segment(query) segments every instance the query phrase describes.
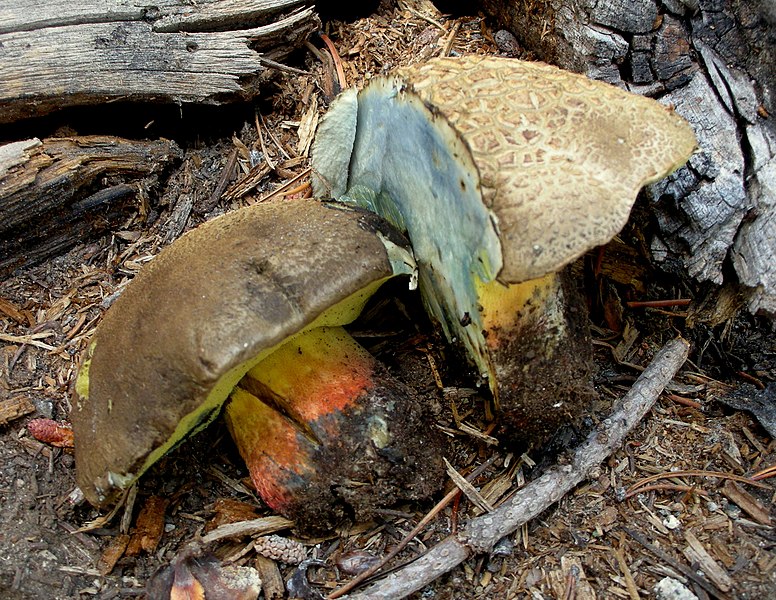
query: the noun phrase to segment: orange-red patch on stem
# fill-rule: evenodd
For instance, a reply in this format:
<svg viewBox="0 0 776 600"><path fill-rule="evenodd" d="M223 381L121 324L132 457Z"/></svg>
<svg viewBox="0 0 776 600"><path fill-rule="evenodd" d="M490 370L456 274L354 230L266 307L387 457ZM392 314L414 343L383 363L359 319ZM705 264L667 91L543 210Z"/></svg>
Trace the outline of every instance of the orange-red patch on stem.
<svg viewBox="0 0 776 600"><path fill-rule="evenodd" d="M339 412L352 405L363 392L372 387L375 359L340 327L321 327L305 333L281 347L251 370L249 376L261 382L286 401L290 410L301 420L310 423L322 417Z"/></svg>
<svg viewBox="0 0 776 600"><path fill-rule="evenodd" d="M303 475L308 469L303 462L306 454L302 445L307 441L290 422L287 418L248 392L240 388L235 388L226 410L226 418L228 427L249 470L253 482L262 499L274 510L283 510L290 500L290 494L286 482L290 478Z"/></svg>

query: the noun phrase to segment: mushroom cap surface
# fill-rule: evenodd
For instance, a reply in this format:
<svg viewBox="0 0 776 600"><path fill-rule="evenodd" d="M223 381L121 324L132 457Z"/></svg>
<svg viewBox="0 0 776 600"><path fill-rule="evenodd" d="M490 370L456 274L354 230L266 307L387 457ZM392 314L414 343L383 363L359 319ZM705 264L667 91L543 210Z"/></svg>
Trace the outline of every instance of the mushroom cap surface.
<svg viewBox="0 0 776 600"><path fill-rule="evenodd" d="M217 415L221 404L244 373L286 339L307 328L348 323L358 315L367 299L383 281L402 269L401 262L412 263L412 259L385 221L369 213L311 200L269 202L240 209L207 222L178 239L143 268L106 313L94 335L76 382L71 419L74 427L77 480L87 499L96 506L109 504L149 466L186 435L205 426Z"/></svg>
<svg viewBox="0 0 776 600"><path fill-rule="evenodd" d="M605 83L542 63L488 56L470 56L439 58L396 70L390 77L399 82L393 86L404 95L416 94L436 117L443 116L467 144L477 170L483 202L495 215L504 262L498 279L513 284L559 270L595 246L607 243L625 225L639 189L681 166L697 145L690 126L669 107ZM385 85L385 78L374 78L359 95L368 98L372 88ZM353 146L353 133L342 134L344 147ZM353 98L341 102L353 104Z"/></svg>
<svg viewBox="0 0 776 600"><path fill-rule="evenodd" d="M681 166L696 147L696 139L688 124L669 107L619 88L542 63L481 56L468 56L459 58L442 58L399 70L394 74L408 83L421 98L445 116L467 142L479 171L483 202L496 214L504 264L498 279L511 283L533 279L557 271L594 247L609 242L626 223L639 190Z"/></svg>

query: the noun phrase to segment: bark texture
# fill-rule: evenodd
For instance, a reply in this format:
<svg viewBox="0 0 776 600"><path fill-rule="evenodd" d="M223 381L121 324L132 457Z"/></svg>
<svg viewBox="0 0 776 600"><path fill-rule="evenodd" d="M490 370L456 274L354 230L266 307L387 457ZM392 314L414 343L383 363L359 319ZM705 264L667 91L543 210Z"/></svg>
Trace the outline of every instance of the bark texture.
<svg viewBox="0 0 776 600"><path fill-rule="evenodd" d="M158 183L158 178L169 165L181 157L181 149L172 141L133 141L104 135L40 140L34 138L0 146L0 278L7 276L15 269L57 255L84 239L119 226L143 201L149 189Z"/></svg>
<svg viewBox="0 0 776 600"><path fill-rule="evenodd" d="M319 22L308 0L161 0L151 3L134 0L90 0L66 4L55 0L0 0L0 125L68 106L97 104L114 100L216 103L255 96L259 85L269 71L301 45Z"/></svg>
<svg viewBox="0 0 776 600"><path fill-rule="evenodd" d="M701 147L685 167L646 191L657 217L660 232L651 243L655 257L662 261L680 260L683 269L698 280L722 283L726 278L737 279L749 289L749 306L751 311L776 316L776 125L773 118L776 102L776 4L769 0L485 0L483 6L518 37L523 45L541 59L674 105L693 127Z"/></svg>

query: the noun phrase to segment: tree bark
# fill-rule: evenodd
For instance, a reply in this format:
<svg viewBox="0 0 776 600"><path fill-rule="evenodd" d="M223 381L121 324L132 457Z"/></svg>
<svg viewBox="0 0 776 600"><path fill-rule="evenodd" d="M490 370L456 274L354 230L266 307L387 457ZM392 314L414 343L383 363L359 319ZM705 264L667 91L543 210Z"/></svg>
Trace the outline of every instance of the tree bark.
<svg viewBox="0 0 776 600"><path fill-rule="evenodd" d="M485 8L516 35L523 45L540 59L672 104L694 127L700 148L685 168L647 190L660 228L651 245L656 259L670 263L678 258L684 271L701 281L737 280L747 286L750 311L776 316L776 126L773 120L776 98L776 5L770 0L482 0Z"/></svg>
<svg viewBox="0 0 776 600"><path fill-rule="evenodd" d="M256 96L260 82L293 51L301 46L319 23L309 0L161 0L151 3L134 0L88 0L72 3L49 0L0 0L0 124L41 115L66 106L98 104L114 100L218 103Z"/></svg>
<svg viewBox="0 0 776 600"><path fill-rule="evenodd" d="M87 238L118 227L131 213L137 210L139 196L155 184L165 168L181 158L181 149L172 141L131 141L113 137L90 136L44 140L31 139L0 146L0 278L4 278L17 268L40 261L60 253Z"/></svg>

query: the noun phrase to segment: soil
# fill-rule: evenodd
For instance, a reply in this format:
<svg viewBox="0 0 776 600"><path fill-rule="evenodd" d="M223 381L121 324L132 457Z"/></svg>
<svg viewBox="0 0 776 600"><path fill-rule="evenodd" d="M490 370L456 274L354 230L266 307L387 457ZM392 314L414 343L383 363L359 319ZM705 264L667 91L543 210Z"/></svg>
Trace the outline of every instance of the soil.
<svg viewBox="0 0 776 600"><path fill-rule="evenodd" d="M731 481L776 464L776 440L751 414L719 402L746 383L757 392L776 379L776 344L771 323L723 308L732 291L704 287L654 269L645 250L651 227L648 208L642 204L620 239L574 266L590 308L596 364L595 388L604 400L622 396L661 344L679 332L695 344L687 365L625 444L587 482L500 544L491 556L476 556L414 596L418 598L652 598L655 584L667 576L686 583L700 599L708 595L678 572L682 568L701 569L715 597L759 599L776 596L776 492L767 478L758 484ZM221 419L163 459L148 473L118 515L79 530L101 516L80 498L75 485L72 452L33 439L26 427L32 417L68 421L70 390L80 355L111 300L164 245L202 221L285 188L294 194L307 163L305 143L299 144L299 124L325 110L336 75L309 53L297 59L312 76L282 74L256 105L264 121L260 141L252 114L231 136L210 125L211 137L197 137L197 121L184 119L169 130L188 130L178 141L186 149L182 163L168 176L164 191L110 235L79 241L68 253L20 270L0 283L0 401L6 422L0 424L0 597L11 599L133 598L143 596L146 582L202 533L222 523L273 514L259 500ZM434 415L429 426L450 437L449 462L463 474L495 455L490 467L473 483L493 506L554 462L581 433L574 427L562 428L554 443L537 449L493 445L487 394L426 322L417 297L402 289L388 288L352 330L401 382L427 401ZM382 2L373 15L326 23L326 30L342 58L348 84L357 85L370 76L442 53L519 53L482 15L443 15L428 2ZM369 523L345 524L325 538L300 538L288 529L281 534L301 541L308 557L320 559L326 564L306 571L315 588L325 593L348 579L345 572L385 554L404 537L452 484L425 501L408 502L382 511ZM249 171L252 148L276 165L249 193L209 202L233 150L237 150L239 174ZM477 511L465 498L448 505L397 559L409 559L446 536ZM209 549L224 563L252 566L259 563L250 535L210 545ZM691 306L628 307L628 300L693 298ZM299 581L301 570L278 560L281 576ZM102 126L107 134L120 116L113 114ZM605 413L591 413L584 421L590 427ZM46 135L69 123L52 121Z"/></svg>

